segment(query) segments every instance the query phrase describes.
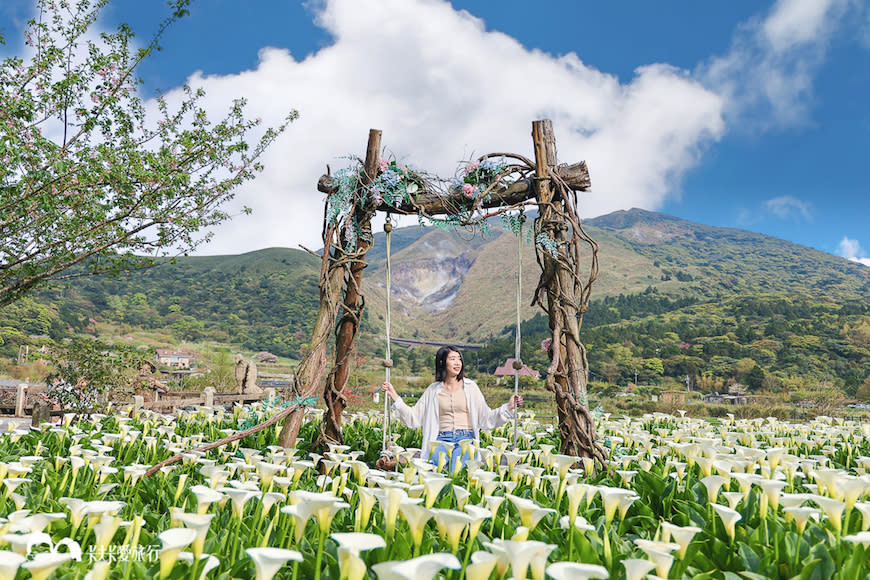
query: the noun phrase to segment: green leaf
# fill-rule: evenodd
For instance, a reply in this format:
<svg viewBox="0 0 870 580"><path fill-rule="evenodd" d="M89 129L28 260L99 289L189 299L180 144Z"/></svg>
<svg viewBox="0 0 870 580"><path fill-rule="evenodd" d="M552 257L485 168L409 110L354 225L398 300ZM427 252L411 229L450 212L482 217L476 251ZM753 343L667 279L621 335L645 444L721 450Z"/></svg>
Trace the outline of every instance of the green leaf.
<svg viewBox="0 0 870 580"><path fill-rule="evenodd" d="M742 542L738 542L738 552L743 562L744 567L751 570L758 570L760 563L760 559L757 553L747 544Z"/></svg>
<svg viewBox="0 0 870 580"><path fill-rule="evenodd" d="M802 571L802 578L812 578L812 580L821 580L833 577L837 569L837 565L832 557L830 552L831 546L826 544L816 544L811 550L811 556L819 561L815 568L814 573L810 576L803 576L804 572Z"/></svg>
<svg viewBox="0 0 870 580"><path fill-rule="evenodd" d="M801 580L808 580L811 578L816 578L815 572L817 566L823 561L820 559L816 559L802 562L803 567L798 577Z"/></svg>
<svg viewBox="0 0 870 580"><path fill-rule="evenodd" d="M740 573L740 576L754 580L769 580L769 577L764 575L753 572L745 571ZM728 573L726 571L726 578Z"/></svg>

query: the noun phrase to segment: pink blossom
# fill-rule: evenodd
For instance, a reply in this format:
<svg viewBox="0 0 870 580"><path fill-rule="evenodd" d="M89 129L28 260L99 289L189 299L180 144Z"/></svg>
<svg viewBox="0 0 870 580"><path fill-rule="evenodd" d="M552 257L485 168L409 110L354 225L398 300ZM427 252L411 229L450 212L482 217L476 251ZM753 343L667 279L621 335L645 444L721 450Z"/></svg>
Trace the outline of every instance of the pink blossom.
<svg viewBox="0 0 870 580"><path fill-rule="evenodd" d="M467 183L462 186L462 192L465 196L469 198L473 198L477 188L473 185Z"/></svg>
<svg viewBox="0 0 870 580"><path fill-rule="evenodd" d="M547 353L549 350L551 346L552 342L552 338L545 338L541 343L541 348L542 352Z"/></svg>
<svg viewBox="0 0 870 580"><path fill-rule="evenodd" d="M471 161L466 165L465 169L465 173L468 174L472 173L472 172L478 168L480 164L479 161Z"/></svg>
<svg viewBox="0 0 870 580"><path fill-rule="evenodd" d="M380 158L378 162L378 169L381 171L385 171L387 170L389 166L389 162L388 160L384 158Z"/></svg>

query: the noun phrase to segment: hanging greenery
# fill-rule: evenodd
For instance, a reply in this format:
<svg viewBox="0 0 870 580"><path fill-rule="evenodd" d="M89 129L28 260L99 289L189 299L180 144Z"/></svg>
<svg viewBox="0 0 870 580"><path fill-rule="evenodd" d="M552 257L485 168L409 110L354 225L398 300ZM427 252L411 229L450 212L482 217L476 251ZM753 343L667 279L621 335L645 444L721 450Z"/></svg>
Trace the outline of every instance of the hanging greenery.
<svg viewBox="0 0 870 580"><path fill-rule="evenodd" d="M437 194L451 211L439 216L426 215L422 210L417 213L420 226L434 226L446 231L469 226L476 228L485 236L491 227L488 219L495 214L501 215L504 229L518 235L522 230L522 217L514 206L501 207L493 212L485 212L484 206L494 192L507 188L513 182L526 176L527 168L519 165L509 164L504 157L486 157L462 162L453 178L444 179L408 165L401 164L393 158L381 158L378 163L377 174L367 185L364 176L363 162L358 158L349 154L350 164L331 175L335 188L327 199L326 224L343 228L343 236L349 249L354 249L359 239L360 229L356 214L357 209L374 206L398 209L402 205L415 204L416 196L424 192ZM538 233L535 241L550 253L558 252L558 243L545 233ZM528 240L533 239L531 231L527 230Z"/></svg>
<svg viewBox="0 0 870 580"><path fill-rule="evenodd" d="M559 255L559 250L560 244L545 232L540 232L536 237L536 244L547 251L553 258L558 259Z"/></svg>

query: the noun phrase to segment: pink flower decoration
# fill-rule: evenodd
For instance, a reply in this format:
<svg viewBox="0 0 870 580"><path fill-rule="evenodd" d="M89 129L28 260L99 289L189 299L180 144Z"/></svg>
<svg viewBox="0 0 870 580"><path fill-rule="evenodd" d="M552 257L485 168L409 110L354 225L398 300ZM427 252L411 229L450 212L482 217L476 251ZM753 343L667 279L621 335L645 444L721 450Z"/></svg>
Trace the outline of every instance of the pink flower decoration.
<svg viewBox="0 0 870 580"><path fill-rule="evenodd" d="M462 186L462 192L465 196L469 198L473 198L477 188L473 185L467 183Z"/></svg>
<svg viewBox="0 0 870 580"><path fill-rule="evenodd" d="M471 161L466 165L465 169L465 173L468 174L472 173L472 172L478 168L480 164L479 161Z"/></svg>
<svg viewBox="0 0 870 580"><path fill-rule="evenodd" d="M388 160L384 158L380 158L378 162L378 169L381 171L385 171L387 170L389 166L389 162Z"/></svg>
<svg viewBox="0 0 870 580"><path fill-rule="evenodd" d="M552 338L545 338L541 343L541 349L544 353L548 352L551 346L552 342Z"/></svg>

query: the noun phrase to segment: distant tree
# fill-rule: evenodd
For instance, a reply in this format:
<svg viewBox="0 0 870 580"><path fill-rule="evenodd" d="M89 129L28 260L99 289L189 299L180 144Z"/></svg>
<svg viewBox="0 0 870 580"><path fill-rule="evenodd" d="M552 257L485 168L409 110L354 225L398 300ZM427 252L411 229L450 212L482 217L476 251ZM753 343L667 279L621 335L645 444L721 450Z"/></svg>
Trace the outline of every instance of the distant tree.
<svg viewBox="0 0 870 580"><path fill-rule="evenodd" d="M755 365L747 375L745 381L748 387L753 390L762 388L766 377L764 370L760 365Z"/></svg>
<svg viewBox="0 0 870 580"><path fill-rule="evenodd" d="M663 362L660 358L654 357L653 358L645 359L643 363L642 374L643 381L658 383L660 380L664 372Z"/></svg>
<svg viewBox="0 0 870 580"><path fill-rule="evenodd" d="M706 366L703 358L681 355L677 355L664 360L663 365L664 371L667 375L684 377L686 375L695 375Z"/></svg>
<svg viewBox="0 0 870 580"><path fill-rule="evenodd" d="M497 377L491 374L487 373L478 373L474 379L480 387L484 388L489 387L496 385L497 381Z"/></svg>
<svg viewBox="0 0 870 580"><path fill-rule="evenodd" d="M521 392L523 391L535 389L542 389L544 386L544 381L541 379L526 375L519 376L519 388ZM508 385L512 390L514 383L514 379L509 377Z"/></svg>
<svg viewBox="0 0 870 580"><path fill-rule="evenodd" d="M747 376L758 366L755 360L751 358L740 358L735 365L735 370L736 378L740 381L745 381Z"/></svg>
<svg viewBox="0 0 870 580"><path fill-rule="evenodd" d="M194 341L199 339L204 335L205 326L203 322L189 315L183 315L172 323L171 327L176 336L181 340L187 340Z"/></svg>
<svg viewBox="0 0 870 580"><path fill-rule="evenodd" d="M255 176L261 168L258 158L296 116L292 110L280 126L263 131L254 145L249 144L260 121L245 118L243 99L235 100L223 120L213 124L200 104L205 93L185 86L180 103L171 105L165 98L156 99L156 118L146 118L146 105L137 92L136 68L155 51L166 28L186 14L190 0L171 0L171 12L145 47L132 48L133 33L126 24L95 39L89 30L109 0L79 0L72 2L37 0L38 18L29 22L24 35L28 55L8 57L0 63L0 306L7 305L49 280L150 265L157 256L188 252L207 239L206 229L231 217L220 208L233 197L237 187Z"/></svg>
<svg viewBox="0 0 870 580"><path fill-rule="evenodd" d="M706 369L714 375L721 378L728 378L734 376L735 367L737 362L735 359L725 356L712 356L707 364Z"/></svg>
<svg viewBox="0 0 870 580"><path fill-rule="evenodd" d="M854 345L865 349L870 348L870 325L865 318L857 322L853 323L847 322L841 331L840 335Z"/></svg>
<svg viewBox="0 0 870 580"><path fill-rule="evenodd" d="M774 392L778 392L782 390L783 386L783 381L778 377L771 373L767 373L764 378L761 385L764 390Z"/></svg>
<svg viewBox="0 0 870 580"><path fill-rule="evenodd" d="M209 373L210 385L221 391L230 390L236 386L234 373L235 365L229 350L225 348L218 348L213 352L209 366Z"/></svg>
<svg viewBox="0 0 870 580"><path fill-rule="evenodd" d="M621 375L619 365L613 361L608 360L601 363L598 368L599 374L609 383L616 383Z"/></svg>
<svg viewBox="0 0 870 580"><path fill-rule="evenodd" d="M858 389L855 395L856 398L863 401L870 401L870 376L868 376L861 385Z"/></svg>
<svg viewBox="0 0 870 580"><path fill-rule="evenodd" d="M93 339L75 339L68 343L53 349L49 358L56 369L48 378L48 398L63 408L78 412L101 409L105 403L105 395L110 392L116 394L132 389L133 383L139 368L145 359L145 355L126 345L113 345Z"/></svg>

